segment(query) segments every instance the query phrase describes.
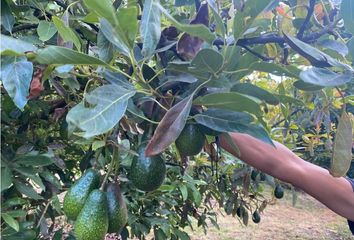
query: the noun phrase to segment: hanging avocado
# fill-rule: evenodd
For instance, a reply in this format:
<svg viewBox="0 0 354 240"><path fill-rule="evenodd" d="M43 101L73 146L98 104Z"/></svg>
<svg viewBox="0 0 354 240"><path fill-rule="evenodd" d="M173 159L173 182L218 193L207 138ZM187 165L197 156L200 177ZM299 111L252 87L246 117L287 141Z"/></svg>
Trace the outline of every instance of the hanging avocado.
<svg viewBox="0 0 354 240"><path fill-rule="evenodd" d="M84 206L78 216L75 222L74 227L74 234L77 240L103 240L108 230L108 224L109 226L108 217L108 208L106 194L98 189L92 191L86 201Z"/></svg>
<svg viewBox="0 0 354 240"><path fill-rule="evenodd" d="M191 124L187 123L179 136L175 142L177 148L181 156L192 156L198 154L202 149L204 145L205 141L205 135L201 132L196 124Z"/></svg>
<svg viewBox="0 0 354 240"><path fill-rule="evenodd" d="M281 185L279 184L275 187L274 192L274 196L278 199L279 199L283 198L284 195L284 191Z"/></svg>
<svg viewBox="0 0 354 240"><path fill-rule="evenodd" d="M75 220L78 215L83 207L87 198L92 190L99 188L99 175L96 171L92 169L88 169L82 176L81 178L77 180L75 184L69 189L64 198L63 207L64 212L69 219Z"/></svg>
<svg viewBox="0 0 354 240"><path fill-rule="evenodd" d="M115 233L119 234L125 225L126 225L128 218L127 208L125 203L118 183L109 183L107 186L106 194L107 198L108 210L108 214L109 224L108 233Z"/></svg>
<svg viewBox="0 0 354 240"><path fill-rule="evenodd" d="M145 149L146 145L145 144L138 147L138 156L134 157L131 167L130 178L135 186L137 188L144 191L151 191L155 190L160 187L164 180L166 171L166 166L164 161L160 155L149 157L145 157Z"/></svg>

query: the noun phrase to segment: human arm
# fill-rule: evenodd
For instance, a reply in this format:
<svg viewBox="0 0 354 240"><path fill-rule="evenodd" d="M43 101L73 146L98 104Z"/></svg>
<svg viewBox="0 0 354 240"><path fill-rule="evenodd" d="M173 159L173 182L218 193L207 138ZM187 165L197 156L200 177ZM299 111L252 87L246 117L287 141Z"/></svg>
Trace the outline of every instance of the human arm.
<svg viewBox="0 0 354 240"><path fill-rule="evenodd" d="M240 150L240 156L237 154L223 136L220 140L221 147L239 158L246 163L274 177L286 182L290 183L306 192L321 202L336 213L354 222L354 193L351 184L344 178L334 178L327 170L303 160L283 145L277 142L274 142L275 147L249 135L240 133L229 133L232 139Z"/></svg>

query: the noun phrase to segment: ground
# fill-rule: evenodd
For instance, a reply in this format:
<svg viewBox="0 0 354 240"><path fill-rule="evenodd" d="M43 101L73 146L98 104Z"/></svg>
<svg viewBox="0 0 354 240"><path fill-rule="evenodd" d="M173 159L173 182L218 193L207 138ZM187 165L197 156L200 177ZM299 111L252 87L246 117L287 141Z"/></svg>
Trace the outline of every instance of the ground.
<svg viewBox="0 0 354 240"><path fill-rule="evenodd" d="M285 240L299 239L304 240L345 240L354 239L349 230L346 219L342 218L308 195L304 193L298 193L298 197L296 205L292 207L292 196L291 192L287 192L284 198L277 201L275 205L268 206L262 215L262 221L258 224L251 223L246 227L242 226L236 219L231 216L220 216L218 220L220 226L220 230L211 227L206 237L201 229L191 234L191 239L196 240L225 240Z"/></svg>

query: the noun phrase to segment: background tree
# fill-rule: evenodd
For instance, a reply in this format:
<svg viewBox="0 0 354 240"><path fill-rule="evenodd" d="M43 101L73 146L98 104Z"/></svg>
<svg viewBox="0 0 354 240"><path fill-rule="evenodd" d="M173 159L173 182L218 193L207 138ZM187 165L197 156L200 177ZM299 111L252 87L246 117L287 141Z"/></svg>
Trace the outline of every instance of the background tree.
<svg viewBox="0 0 354 240"><path fill-rule="evenodd" d="M218 135L234 131L247 133L271 144L271 137L284 143L315 163L330 167L333 176L343 176L348 172L352 159L353 78L354 40L354 2L350 0L298 0L284 1L268 0L200 1L180 0L159 2L155 0L137 1L105 0L61 1L30 0L26 1L4 0L1 4L1 72L2 90L1 173L2 237L9 239L34 239L51 235L55 239L60 239L64 229L54 230L54 224L63 214L61 193L67 191L86 169L93 168L99 172L102 189L108 184L119 185L128 209L128 221L121 233L123 239L134 236L143 239L152 230L155 239L190 239L184 229L192 224L193 217L206 232L208 221L217 226L215 204L224 208L227 214L237 215L246 226L251 217L256 222L269 201L263 197L260 181L265 180L274 187L279 185L278 181L257 172L218 148ZM132 178L132 174L139 162L147 158L162 161L148 176L155 176L165 166L166 176L162 184L152 177ZM185 140L179 142L191 141L186 148L173 142L181 136L181 131ZM199 148L200 141L204 147L202 153L192 156ZM185 151L192 147L196 149L192 154ZM152 188L151 180L158 184ZM182 132L187 124L189 130Z"/></svg>

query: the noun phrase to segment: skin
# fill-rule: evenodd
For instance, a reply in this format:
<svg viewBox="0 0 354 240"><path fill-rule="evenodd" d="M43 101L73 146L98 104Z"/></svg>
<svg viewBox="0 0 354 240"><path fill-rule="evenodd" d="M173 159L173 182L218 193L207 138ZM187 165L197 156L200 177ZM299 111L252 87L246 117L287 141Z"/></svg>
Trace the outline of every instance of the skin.
<svg viewBox="0 0 354 240"><path fill-rule="evenodd" d="M354 193L351 184L343 177L335 178L327 170L304 160L299 157L286 147L279 143L274 141L275 147L261 141L247 134L235 133L229 133L232 139L240 151L240 157L222 136L220 139L221 147L248 164L256 168L261 171L281 180L289 183L301 189L321 202L333 211L347 219L354 221Z"/></svg>

